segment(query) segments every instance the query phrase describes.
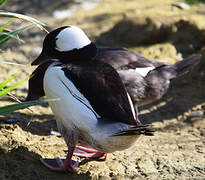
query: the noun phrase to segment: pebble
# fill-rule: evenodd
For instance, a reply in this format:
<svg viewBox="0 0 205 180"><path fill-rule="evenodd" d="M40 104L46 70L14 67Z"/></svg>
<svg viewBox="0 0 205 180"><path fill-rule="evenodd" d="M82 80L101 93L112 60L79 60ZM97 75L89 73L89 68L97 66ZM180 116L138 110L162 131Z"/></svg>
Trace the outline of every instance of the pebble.
<svg viewBox="0 0 205 180"><path fill-rule="evenodd" d="M198 117L203 116L204 112L203 114L203 111L199 110L197 111L195 111L190 114L190 117Z"/></svg>
<svg viewBox="0 0 205 180"><path fill-rule="evenodd" d="M177 3L172 3L171 5L180 9L185 9L186 10L190 9L190 6L188 4L181 2L175 2Z"/></svg>
<svg viewBox="0 0 205 180"><path fill-rule="evenodd" d="M53 130L52 130L51 129L50 134L58 137L62 135L58 132Z"/></svg>

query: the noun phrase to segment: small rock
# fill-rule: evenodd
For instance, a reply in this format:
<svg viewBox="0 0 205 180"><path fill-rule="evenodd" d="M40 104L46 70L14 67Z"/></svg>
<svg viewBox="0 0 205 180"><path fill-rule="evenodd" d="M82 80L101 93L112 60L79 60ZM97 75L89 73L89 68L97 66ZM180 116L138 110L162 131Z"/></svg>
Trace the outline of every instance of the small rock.
<svg viewBox="0 0 205 180"><path fill-rule="evenodd" d="M50 133L50 134L58 137L62 135L59 133L59 132L51 130Z"/></svg>
<svg viewBox="0 0 205 180"><path fill-rule="evenodd" d="M205 153L205 148L204 147L199 145L195 145L196 152L201 153Z"/></svg>
<svg viewBox="0 0 205 180"><path fill-rule="evenodd" d="M188 4L181 2L175 2L177 3L172 3L171 5L180 9L185 9L186 10L190 9L190 6Z"/></svg>
<svg viewBox="0 0 205 180"><path fill-rule="evenodd" d="M177 53L177 55L179 58L183 58L182 53L178 52L180 53Z"/></svg>
<svg viewBox="0 0 205 180"><path fill-rule="evenodd" d="M190 114L190 117L198 117L203 116L204 112L203 114L203 111L197 110L199 111L195 111Z"/></svg>

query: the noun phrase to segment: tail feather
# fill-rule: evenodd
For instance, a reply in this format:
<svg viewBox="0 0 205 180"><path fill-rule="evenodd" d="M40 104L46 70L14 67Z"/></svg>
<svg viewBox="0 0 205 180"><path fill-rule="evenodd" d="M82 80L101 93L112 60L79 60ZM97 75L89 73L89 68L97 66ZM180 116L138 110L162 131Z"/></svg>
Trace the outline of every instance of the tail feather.
<svg viewBox="0 0 205 180"><path fill-rule="evenodd" d="M171 65L159 66L161 67L155 68L157 69L162 72L162 73L166 78L167 79L172 79L180 76L188 72L196 66L200 61L201 55L199 54L195 55L194 55L177 62L175 64Z"/></svg>
<svg viewBox="0 0 205 180"><path fill-rule="evenodd" d="M186 58L183 60L177 62L173 65L176 69L177 73L177 76L180 76L186 73L191 69L197 65L200 61L201 56L200 54L196 54L198 55L191 56L187 58Z"/></svg>
<svg viewBox="0 0 205 180"><path fill-rule="evenodd" d="M142 125L132 126L129 128L125 130L123 130L113 135L114 136L124 136L137 135L141 135L141 134L149 136L153 136L155 134L153 134L155 130L154 129L150 124L145 124L147 125Z"/></svg>

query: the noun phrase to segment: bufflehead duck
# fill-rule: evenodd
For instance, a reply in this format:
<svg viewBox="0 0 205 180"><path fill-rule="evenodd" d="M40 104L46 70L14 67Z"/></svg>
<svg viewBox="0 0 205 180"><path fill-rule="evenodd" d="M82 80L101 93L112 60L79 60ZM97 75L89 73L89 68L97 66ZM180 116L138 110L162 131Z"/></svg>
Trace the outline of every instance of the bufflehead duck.
<svg viewBox="0 0 205 180"><path fill-rule="evenodd" d="M119 74L127 90L130 95L136 109L137 111L137 106L145 105L153 102L161 98L167 91L170 85L171 80L180 76L188 72L196 66L200 61L201 55L194 55L177 62L174 64L170 64L153 60L149 60L144 57L132 52L126 50L121 48L97 48L96 59L105 62L109 64L115 68ZM29 81L29 88L28 93L27 100L31 100L38 99L45 95L43 88L43 77L45 72L49 65L53 62L52 58L56 56L50 57L47 55L46 51L51 52L55 45L55 41L50 39L49 45L44 45L44 49L38 59L45 58L50 59L37 67L33 74L36 74ZM63 56L67 53L63 52L59 53L55 48L54 51L57 57ZM95 48L90 48L90 52L89 55L94 54L95 56ZM65 27L61 27L58 31L65 29ZM39 87L41 88L34 88Z"/></svg>
<svg viewBox="0 0 205 180"><path fill-rule="evenodd" d="M180 76L188 72L197 65L200 61L201 54L194 55L177 62L174 64L170 64L153 60L149 60L144 57L132 52L123 49L117 48L100 48L98 51L97 57L104 62L108 63L116 69L120 76L127 90L130 95L135 107L145 105L153 102L161 98L167 91L170 85L171 80Z"/></svg>
<svg viewBox="0 0 205 180"><path fill-rule="evenodd" d="M38 74L34 71L36 81L40 81L41 87L35 86L36 92L44 92L47 98L60 98L59 101L50 102L49 104L56 117L57 126L65 141L68 147L67 157L64 161L58 158L55 163L45 159L40 160L49 168L58 171L67 171L74 172L79 163L71 160L76 144L80 141L87 144L93 148L91 150L78 146L78 149L85 150L91 153L84 157L99 157L106 153L127 149L134 144L141 134L148 135L153 135L152 130L149 125L142 125L139 121L130 97L125 88L120 76L112 66L98 59L96 55L97 51L95 44L91 42L82 30L74 26L67 26L55 30L49 33L44 39L42 52L38 58L31 65L38 65L45 62L44 67L40 65L38 69L45 71ZM49 57L56 60L50 64L46 62ZM75 153L78 155L83 156L83 153ZM38 76L43 76L43 79L38 79ZM31 87L33 87L31 80L30 83Z"/></svg>

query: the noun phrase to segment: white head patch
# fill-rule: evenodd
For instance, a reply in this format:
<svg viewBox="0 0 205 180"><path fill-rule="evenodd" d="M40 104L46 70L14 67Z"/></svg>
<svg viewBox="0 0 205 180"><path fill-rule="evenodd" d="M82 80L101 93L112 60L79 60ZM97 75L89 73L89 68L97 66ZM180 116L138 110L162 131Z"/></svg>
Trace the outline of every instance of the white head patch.
<svg viewBox="0 0 205 180"><path fill-rule="evenodd" d="M61 31L56 37L56 49L61 52L64 51L69 51L74 49L78 49L82 48L87 45L91 43L91 42L84 32L79 28L74 26L69 26Z"/></svg>

